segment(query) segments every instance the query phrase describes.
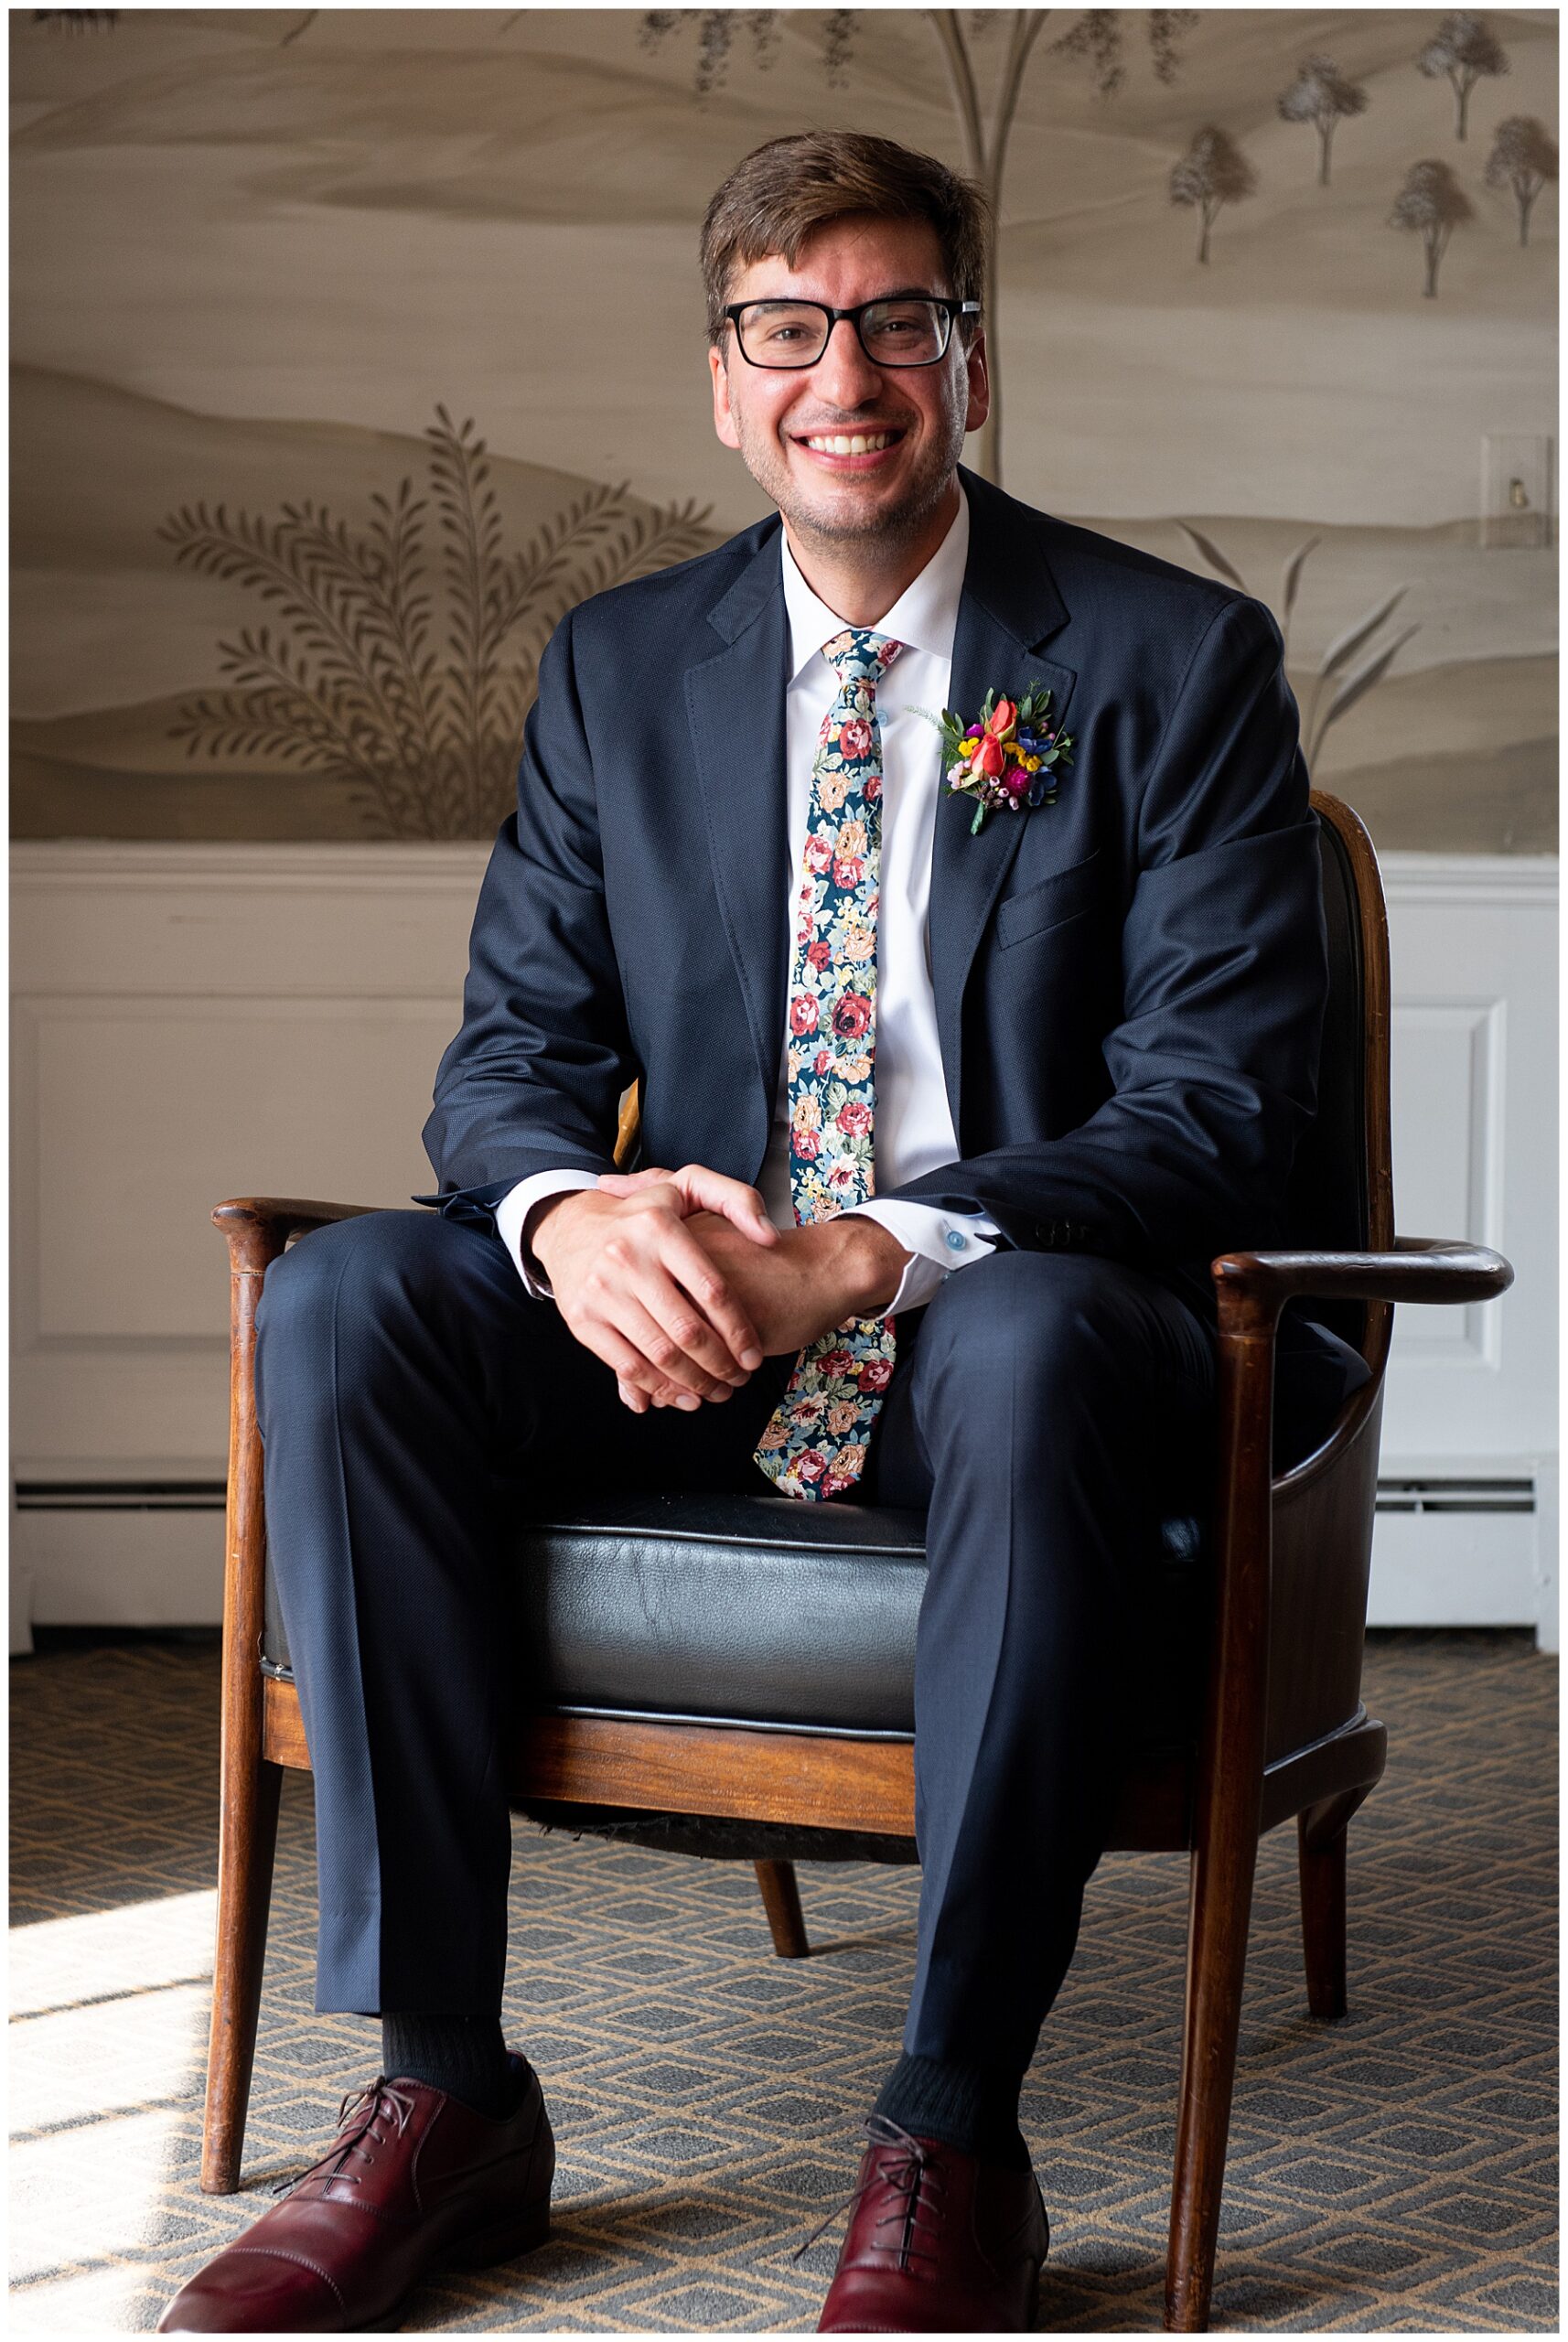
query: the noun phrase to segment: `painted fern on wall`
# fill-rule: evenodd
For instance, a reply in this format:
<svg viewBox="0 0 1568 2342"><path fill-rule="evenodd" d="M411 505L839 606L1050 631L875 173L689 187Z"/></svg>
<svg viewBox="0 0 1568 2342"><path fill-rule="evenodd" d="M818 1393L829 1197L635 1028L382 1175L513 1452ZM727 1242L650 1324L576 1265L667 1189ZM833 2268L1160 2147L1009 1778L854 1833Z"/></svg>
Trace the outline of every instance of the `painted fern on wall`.
<svg viewBox="0 0 1568 2342"><path fill-rule="evenodd" d="M427 483L420 492L406 476L392 495L373 495L370 522L359 530L309 500L285 505L274 519L199 504L171 514L158 532L184 564L252 591L273 616L218 646L228 689L184 701L170 736L185 742L188 756L268 757L347 782L369 833L391 838L452 839L491 835L512 805L523 720L535 693L539 657L561 616L589 595L690 556L707 545L706 507L639 505L623 487L591 487L510 553L482 438L440 406L428 430Z"/></svg>

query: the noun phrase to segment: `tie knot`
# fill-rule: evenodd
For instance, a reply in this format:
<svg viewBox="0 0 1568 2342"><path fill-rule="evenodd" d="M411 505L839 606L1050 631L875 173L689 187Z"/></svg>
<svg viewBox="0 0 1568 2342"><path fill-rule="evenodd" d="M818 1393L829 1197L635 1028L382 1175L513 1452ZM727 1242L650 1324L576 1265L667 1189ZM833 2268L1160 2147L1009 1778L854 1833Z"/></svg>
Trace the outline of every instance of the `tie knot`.
<svg viewBox="0 0 1568 2342"><path fill-rule="evenodd" d="M906 646L890 638L882 637L867 629L849 628L822 644L822 654L836 671L842 685L862 682L875 685Z"/></svg>

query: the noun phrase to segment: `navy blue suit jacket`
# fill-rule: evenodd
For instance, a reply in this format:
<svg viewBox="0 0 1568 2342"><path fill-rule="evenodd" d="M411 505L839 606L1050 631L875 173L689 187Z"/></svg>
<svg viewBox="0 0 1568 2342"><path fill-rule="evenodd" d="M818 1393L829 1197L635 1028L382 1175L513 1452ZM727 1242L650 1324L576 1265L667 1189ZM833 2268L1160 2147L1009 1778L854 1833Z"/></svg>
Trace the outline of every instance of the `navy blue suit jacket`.
<svg viewBox="0 0 1568 2342"><path fill-rule="evenodd" d="M1327 975L1316 832L1277 625L1266 607L1243 594L1027 507L965 471L972 538L953 654L950 705L972 719L989 688L1013 695L1039 680L1075 744L1055 805L989 817L974 837L969 802L942 794L936 815L929 949L956 1159L887 1194L990 1215L1014 1247L1075 1247L1135 1262L1168 1281L1213 1322L1208 1262L1219 1252L1280 1242L1285 1178L1312 1113ZM442 1059L424 1138L448 1215L486 1219L511 1183L549 1167L611 1168L620 1093L639 1080L644 1160L697 1162L755 1184L768 1142L785 1025L789 960L785 736L789 637L776 515L700 558L594 597L564 618L543 655L520 772L518 812L499 831L476 911L462 1027Z"/></svg>

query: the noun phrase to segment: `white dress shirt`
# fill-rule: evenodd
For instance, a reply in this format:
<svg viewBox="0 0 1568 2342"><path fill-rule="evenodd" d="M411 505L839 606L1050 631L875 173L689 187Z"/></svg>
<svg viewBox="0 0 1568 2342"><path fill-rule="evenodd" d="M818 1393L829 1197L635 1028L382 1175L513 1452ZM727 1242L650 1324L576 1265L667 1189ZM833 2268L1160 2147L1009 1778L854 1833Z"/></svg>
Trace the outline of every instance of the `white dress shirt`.
<svg viewBox="0 0 1568 2342"><path fill-rule="evenodd" d="M942 1070L929 959L929 910L934 827L941 774L939 736L918 709L939 713L948 703L952 650L969 545L969 511L961 487L959 511L937 553L873 630L906 646L877 688L883 760L875 1066L875 1167L878 1185L893 1188L955 1158L958 1151ZM824 716L838 696L839 682L821 648L847 624L820 599L804 579L781 531L782 579L790 634L790 669L786 698L786 760L791 918L808 831L813 768ZM998 1230L990 1219L912 1202L873 1198L854 1210L882 1224L910 1254L888 1313L912 1309L929 1300L947 1274L992 1252ZM521 1180L496 1207L496 1224L532 1295L550 1298L548 1283L524 1243L529 1213L550 1196L597 1185L595 1174L564 1169ZM785 1035L770 1140L757 1183L769 1218L780 1229L795 1226L789 1170L788 1038Z"/></svg>

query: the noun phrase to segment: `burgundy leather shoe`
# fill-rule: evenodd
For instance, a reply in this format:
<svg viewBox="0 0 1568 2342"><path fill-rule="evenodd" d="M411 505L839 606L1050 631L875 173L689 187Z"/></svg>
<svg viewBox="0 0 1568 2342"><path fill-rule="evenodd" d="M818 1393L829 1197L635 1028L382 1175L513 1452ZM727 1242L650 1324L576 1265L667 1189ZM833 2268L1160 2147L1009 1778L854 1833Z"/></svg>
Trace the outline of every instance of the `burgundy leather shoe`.
<svg viewBox="0 0 1568 2342"><path fill-rule="evenodd" d="M330 2151L283 2192L285 2197L178 2292L157 2330L248 2333L356 2332L394 2326L402 2300L424 2275L443 2267L486 2267L532 2250L547 2237L555 2145L538 2080L530 2069L520 2108L504 2121L487 2118L430 2085L405 2078L378 2080L343 2100L338 2136Z"/></svg>
<svg viewBox="0 0 1568 2342"><path fill-rule="evenodd" d="M873 2114L865 2125L872 2143L865 2152L846 2235L818 2327L820 2332L1028 2332L1036 2317L1041 2268L1048 2248L1048 2222L1034 2174L983 2162L941 2143L908 2133L886 2117Z"/></svg>

